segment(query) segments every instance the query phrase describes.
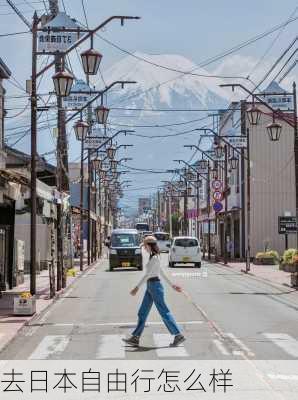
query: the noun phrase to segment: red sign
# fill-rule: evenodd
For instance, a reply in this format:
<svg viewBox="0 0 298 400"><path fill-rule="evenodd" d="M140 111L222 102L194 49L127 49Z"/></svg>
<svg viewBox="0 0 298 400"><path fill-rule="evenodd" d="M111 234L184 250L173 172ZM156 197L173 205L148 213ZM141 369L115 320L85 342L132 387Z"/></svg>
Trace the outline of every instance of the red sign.
<svg viewBox="0 0 298 400"><path fill-rule="evenodd" d="M222 182L219 180L213 180L212 183L212 188L216 191L218 191L222 189Z"/></svg>

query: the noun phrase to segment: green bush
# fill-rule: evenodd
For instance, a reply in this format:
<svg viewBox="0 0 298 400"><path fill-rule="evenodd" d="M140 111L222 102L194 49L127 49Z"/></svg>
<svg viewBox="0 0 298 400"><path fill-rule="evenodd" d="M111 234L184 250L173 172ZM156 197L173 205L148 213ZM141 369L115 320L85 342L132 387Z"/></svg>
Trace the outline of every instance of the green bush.
<svg viewBox="0 0 298 400"><path fill-rule="evenodd" d="M294 260L293 261L294 256L296 256L298 255L298 251L297 250L292 248L285 251L282 258L282 262L285 264L293 264Z"/></svg>
<svg viewBox="0 0 298 400"><path fill-rule="evenodd" d="M272 257L276 260L279 260L280 258L279 253L277 251L271 250L266 253L271 257Z"/></svg>

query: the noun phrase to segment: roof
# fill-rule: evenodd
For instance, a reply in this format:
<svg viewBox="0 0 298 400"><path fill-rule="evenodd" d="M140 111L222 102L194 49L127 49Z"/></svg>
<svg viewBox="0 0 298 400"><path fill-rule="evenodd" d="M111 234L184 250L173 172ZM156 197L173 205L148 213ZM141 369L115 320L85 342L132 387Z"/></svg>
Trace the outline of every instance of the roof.
<svg viewBox="0 0 298 400"><path fill-rule="evenodd" d="M7 66L1 58L0 56L0 78L3 79L9 79L10 75L11 77L11 72Z"/></svg>
<svg viewBox="0 0 298 400"><path fill-rule="evenodd" d="M261 94L281 94L286 93L286 90L281 87L276 81L272 81L265 90L263 90Z"/></svg>

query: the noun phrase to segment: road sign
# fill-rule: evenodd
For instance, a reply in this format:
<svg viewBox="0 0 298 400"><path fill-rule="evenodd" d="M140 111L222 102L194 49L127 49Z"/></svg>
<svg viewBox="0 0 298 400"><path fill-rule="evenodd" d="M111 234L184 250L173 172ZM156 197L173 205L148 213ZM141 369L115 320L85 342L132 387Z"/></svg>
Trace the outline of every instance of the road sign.
<svg viewBox="0 0 298 400"><path fill-rule="evenodd" d="M220 212L223 208L223 204L220 202L216 201L213 205L213 208L216 213Z"/></svg>
<svg viewBox="0 0 298 400"><path fill-rule="evenodd" d="M213 180L212 183L212 188L216 191L218 191L222 189L222 182L220 180L216 179L217 180Z"/></svg>
<svg viewBox="0 0 298 400"><path fill-rule="evenodd" d="M79 32L79 26L67 15L63 12L60 12L56 17L43 27L44 30L38 32L38 51L47 53L48 52L64 52L83 36L83 34ZM78 29L78 32L67 32L64 30L65 28L70 29Z"/></svg>
<svg viewBox="0 0 298 400"><path fill-rule="evenodd" d="M297 224L296 217L294 216L281 216L277 218L279 219L278 220L279 234L297 233Z"/></svg>
<svg viewBox="0 0 298 400"><path fill-rule="evenodd" d="M214 191L213 195L213 199L216 201L220 202L223 198L223 193L220 191Z"/></svg>
<svg viewBox="0 0 298 400"><path fill-rule="evenodd" d="M101 137L90 136L85 139L84 144L85 149L98 149L101 145L104 142L105 138Z"/></svg>
<svg viewBox="0 0 298 400"><path fill-rule="evenodd" d="M73 86L71 90L70 95L64 98L63 100L63 104L64 108L71 109L81 109L91 99L91 93L92 91L90 87L82 80L78 80Z"/></svg>
<svg viewBox="0 0 298 400"><path fill-rule="evenodd" d="M247 148L247 138L246 136L242 136L238 135L239 136L227 136L226 139L233 147L240 148Z"/></svg>

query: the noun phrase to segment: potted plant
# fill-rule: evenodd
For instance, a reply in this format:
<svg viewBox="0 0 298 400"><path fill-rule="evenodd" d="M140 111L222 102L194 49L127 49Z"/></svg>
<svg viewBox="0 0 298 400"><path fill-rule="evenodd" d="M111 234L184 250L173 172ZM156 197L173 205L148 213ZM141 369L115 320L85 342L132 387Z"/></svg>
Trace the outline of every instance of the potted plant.
<svg viewBox="0 0 298 400"><path fill-rule="evenodd" d="M284 270L282 271L293 273L298 272L298 251L295 249L289 249L285 251L282 258L282 262L280 264L280 270Z"/></svg>
<svg viewBox="0 0 298 400"><path fill-rule="evenodd" d="M29 293L31 292L22 292L19 296L14 298L14 315L32 315L36 313L36 298Z"/></svg>
<svg viewBox="0 0 298 400"><path fill-rule="evenodd" d="M279 263L279 259L280 259L278 252L273 250L266 250L268 251L258 252L256 255L254 259L254 264L257 265L275 265Z"/></svg>

